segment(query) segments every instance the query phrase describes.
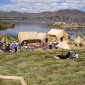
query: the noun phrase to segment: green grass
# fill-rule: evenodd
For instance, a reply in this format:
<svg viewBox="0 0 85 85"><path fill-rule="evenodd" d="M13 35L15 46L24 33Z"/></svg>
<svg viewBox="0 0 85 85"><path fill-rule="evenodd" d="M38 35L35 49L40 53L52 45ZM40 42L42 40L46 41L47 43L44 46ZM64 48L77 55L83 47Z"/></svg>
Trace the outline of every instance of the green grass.
<svg viewBox="0 0 85 85"><path fill-rule="evenodd" d="M53 56L57 54L61 54L61 50L57 50L53 49L54 50L42 50L38 51L40 50L28 51L23 51L19 53L0 53L0 75L4 75L17 76L23 76L25 79L28 85L85 85L85 51L83 50L79 51L79 57L80 58L71 60L67 59L64 59L56 60ZM5 80L1 80L0 78L0 85L21 85L19 81ZM66 54L66 51L65 52Z"/></svg>

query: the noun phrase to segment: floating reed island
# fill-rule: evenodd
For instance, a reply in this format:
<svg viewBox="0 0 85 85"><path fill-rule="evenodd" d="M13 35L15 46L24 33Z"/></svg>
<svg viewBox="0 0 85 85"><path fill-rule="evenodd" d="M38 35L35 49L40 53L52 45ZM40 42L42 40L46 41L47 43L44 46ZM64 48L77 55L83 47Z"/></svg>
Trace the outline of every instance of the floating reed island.
<svg viewBox="0 0 85 85"><path fill-rule="evenodd" d="M72 30L79 29L85 29L85 23L73 23L61 22L54 22L56 23L51 23L48 25L54 28L63 29L68 29Z"/></svg>
<svg viewBox="0 0 85 85"><path fill-rule="evenodd" d="M14 28L15 26L15 24L6 22L0 22L0 29Z"/></svg>

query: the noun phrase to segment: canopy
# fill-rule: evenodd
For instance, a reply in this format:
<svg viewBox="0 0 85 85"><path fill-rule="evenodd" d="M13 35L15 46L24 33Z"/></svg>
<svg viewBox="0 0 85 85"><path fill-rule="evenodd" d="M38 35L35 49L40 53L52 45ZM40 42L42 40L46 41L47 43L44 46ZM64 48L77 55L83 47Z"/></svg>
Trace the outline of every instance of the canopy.
<svg viewBox="0 0 85 85"><path fill-rule="evenodd" d="M57 46L56 44L56 47L64 49L70 50L70 48L66 41L64 41L60 42Z"/></svg>

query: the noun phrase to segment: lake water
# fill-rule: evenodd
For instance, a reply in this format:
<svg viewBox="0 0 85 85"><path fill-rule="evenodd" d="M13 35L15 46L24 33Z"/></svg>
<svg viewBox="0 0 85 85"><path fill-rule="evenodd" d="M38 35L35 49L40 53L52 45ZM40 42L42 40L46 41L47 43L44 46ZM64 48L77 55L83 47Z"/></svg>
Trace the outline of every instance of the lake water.
<svg viewBox="0 0 85 85"><path fill-rule="evenodd" d="M46 33L47 32L52 28L47 25L48 24L42 23L28 23L24 22L20 22L18 23L14 23L16 24L15 28L12 29L10 28L2 30L0 30L0 34L8 33L6 34L13 36L17 34L19 32L24 32L22 31L26 32L29 31L36 32L34 31L38 32L42 32ZM73 39L78 31L79 31L84 34L85 34L85 30L81 29L83 30L67 30L68 33L71 34L71 38Z"/></svg>

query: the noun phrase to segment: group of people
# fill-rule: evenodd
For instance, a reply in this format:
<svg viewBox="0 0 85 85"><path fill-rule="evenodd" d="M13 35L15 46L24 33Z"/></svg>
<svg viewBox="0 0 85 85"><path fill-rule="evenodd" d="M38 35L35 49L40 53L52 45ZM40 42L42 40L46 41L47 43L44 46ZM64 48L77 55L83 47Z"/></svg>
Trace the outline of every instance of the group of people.
<svg viewBox="0 0 85 85"><path fill-rule="evenodd" d="M54 56L54 58L59 59L71 59L78 58L79 57L78 52L73 51L69 51L69 53L68 51L66 55L60 55Z"/></svg>
<svg viewBox="0 0 85 85"><path fill-rule="evenodd" d="M24 49L27 50L32 50L38 48L42 48L44 50L48 49L52 49L56 47L55 46L59 43L57 41L53 42L52 40L51 42L47 43L49 42L43 42L36 44L38 43L32 44L31 45L25 42L23 44Z"/></svg>
<svg viewBox="0 0 85 85"><path fill-rule="evenodd" d="M18 42L16 41L14 41L10 44L8 44L4 46L2 44L2 47L0 49L1 50L5 52L18 52L19 51L19 47L20 47Z"/></svg>
<svg viewBox="0 0 85 85"><path fill-rule="evenodd" d="M4 44L0 43L0 50L4 52L13 52L11 53L16 52L20 52L22 48L23 47L24 47L25 50L31 50L31 51L35 49L35 47L33 46L31 46L26 43L22 44L24 45L22 46L20 45L18 41L14 41L10 44L8 44L4 46L2 45ZM64 56L60 56L59 58L65 59L69 59L78 58L78 52L70 51ZM50 42L49 44L42 42L42 44L38 47L45 49L46 50L47 49L51 49L57 45L59 43L57 42Z"/></svg>
<svg viewBox="0 0 85 85"><path fill-rule="evenodd" d="M71 59L76 58L78 58L78 52L73 52L69 51L66 55L65 58Z"/></svg>
<svg viewBox="0 0 85 85"><path fill-rule="evenodd" d="M51 49L55 48L58 43L57 41L52 41L48 43L42 42L42 43L40 47L42 47L44 49Z"/></svg>

